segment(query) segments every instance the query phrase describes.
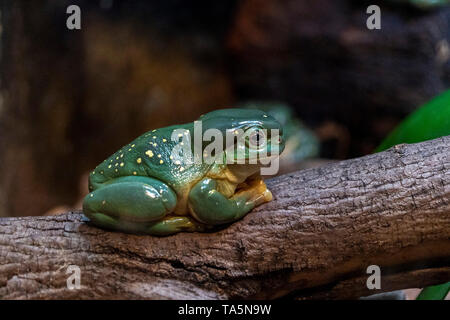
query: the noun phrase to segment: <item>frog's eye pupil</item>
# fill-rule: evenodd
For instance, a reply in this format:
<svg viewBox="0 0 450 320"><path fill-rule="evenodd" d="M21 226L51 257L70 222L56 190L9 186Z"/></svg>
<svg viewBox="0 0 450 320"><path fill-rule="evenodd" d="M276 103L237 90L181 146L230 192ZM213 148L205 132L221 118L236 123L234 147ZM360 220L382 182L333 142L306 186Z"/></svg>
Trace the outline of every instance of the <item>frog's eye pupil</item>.
<svg viewBox="0 0 450 320"><path fill-rule="evenodd" d="M251 146L255 147L259 147L264 144L264 137L265 139L264 133L259 130L255 130L257 131L252 132L249 138Z"/></svg>

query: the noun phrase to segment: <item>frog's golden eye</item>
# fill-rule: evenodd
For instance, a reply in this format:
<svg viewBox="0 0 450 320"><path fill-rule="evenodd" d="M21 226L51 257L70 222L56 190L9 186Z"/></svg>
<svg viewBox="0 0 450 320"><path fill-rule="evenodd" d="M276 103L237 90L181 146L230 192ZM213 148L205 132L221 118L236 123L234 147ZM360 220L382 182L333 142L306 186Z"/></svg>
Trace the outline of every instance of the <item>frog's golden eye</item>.
<svg viewBox="0 0 450 320"><path fill-rule="evenodd" d="M266 144L266 136L265 132L261 129L257 128L257 129L252 130L248 137L248 147L255 149L258 149L262 147Z"/></svg>

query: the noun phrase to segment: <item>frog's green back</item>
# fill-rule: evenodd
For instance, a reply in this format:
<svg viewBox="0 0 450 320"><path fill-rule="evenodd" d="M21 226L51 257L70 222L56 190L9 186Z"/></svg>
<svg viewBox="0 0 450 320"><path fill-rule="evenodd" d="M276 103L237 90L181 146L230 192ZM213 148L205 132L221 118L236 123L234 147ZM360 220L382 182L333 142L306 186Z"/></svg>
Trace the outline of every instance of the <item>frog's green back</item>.
<svg viewBox="0 0 450 320"><path fill-rule="evenodd" d="M90 189L94 190L102 184L107 183L116 178L130 176L143 176L155 178L166 183L177 191L179 186L186 186L190 181L197 180L208 171L210 165L204 164L194 164L186 166L183 159L178 160L173 158L172 152L177 142L172 141L171 136L174 130L178 129L186 133L189 131L191 136L193 135L193 124L189 123L182 125L176 125L153 130L145 133L120 149L109 157L99 165L95 169L90 175Z"/></svg>
<svg viewBox="0 0 450 320"><path fill-rule="evenodd" d="M421 107L409 116L397 127L388 136L379 146L375 151L379 152L398 144L403 143L415 143L440 137L450 135L450 90L448 90L443 93Z"/></svg>

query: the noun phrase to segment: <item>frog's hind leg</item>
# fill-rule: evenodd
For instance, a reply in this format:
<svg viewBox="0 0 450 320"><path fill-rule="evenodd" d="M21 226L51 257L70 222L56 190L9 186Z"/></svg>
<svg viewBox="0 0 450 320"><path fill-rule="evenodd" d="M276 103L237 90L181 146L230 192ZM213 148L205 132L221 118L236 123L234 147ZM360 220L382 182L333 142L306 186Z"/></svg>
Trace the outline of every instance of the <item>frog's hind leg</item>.
<svg viewBox="0 0 450 320"><path fill-rule="evenodd" d="M125 177L114 179L86 196L83 203L83 209L84 213L91 221L95 225L105 228L127 232L136 233L140 233L146 230L144 226L149 226L156 222L161 221L165 216L173 211L177 202L177 198L175 192L168 186L159 180L147 177L138 177Z"/></svg>
<svg viewBox="0 0 450 320"><path fill-rule="evenodd" d="M94 213L89 216L93 223L107 229L116 230L129 233L140 234L147 234L157 236L165 236L174 234L180 232L200 232L209 229L206 225L200 224L193 219L187 216L173 216L165 217L155 222L146 223L140 222L133 222L119 219L100 213Z"/></svg>
<svg viewBox="0 0 450 320"><path fill-rule="evenodd" d="M272 199L272 194L267 188L265 184L260 178L250 181L244 185L230 198L225 197L222 193L217 190L217 181L209 178L205 178L193 187L189 195L189 208L193 216L198 220L209 225L219 225L235 221L241 218L256 206Z"/></svg>

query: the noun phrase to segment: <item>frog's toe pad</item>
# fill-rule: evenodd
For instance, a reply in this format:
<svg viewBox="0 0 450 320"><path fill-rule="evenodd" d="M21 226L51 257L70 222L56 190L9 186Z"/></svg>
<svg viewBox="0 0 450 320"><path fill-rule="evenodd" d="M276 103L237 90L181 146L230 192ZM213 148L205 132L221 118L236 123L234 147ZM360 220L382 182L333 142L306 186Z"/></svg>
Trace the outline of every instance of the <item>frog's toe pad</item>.
<svg viewBox="0 0 450 320"><path fill-rule="evenodd" d="M273 199L273 196L270 190L268 189L266 189L263 194L265 202L269 202L270 201Z"/></svg>
<svg viewBox="0 0 450 320"><path fill-rule="evenodd" d="M272 200L273 198L271 191L268 189L264 181L263 180L259 180L255 187L257 193L263 196L262 197L263 202L268 202Z"/></svg>

